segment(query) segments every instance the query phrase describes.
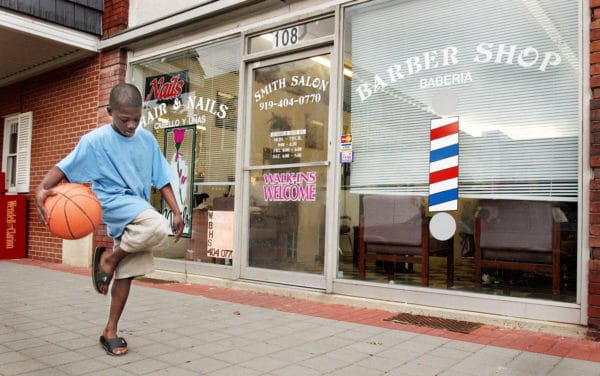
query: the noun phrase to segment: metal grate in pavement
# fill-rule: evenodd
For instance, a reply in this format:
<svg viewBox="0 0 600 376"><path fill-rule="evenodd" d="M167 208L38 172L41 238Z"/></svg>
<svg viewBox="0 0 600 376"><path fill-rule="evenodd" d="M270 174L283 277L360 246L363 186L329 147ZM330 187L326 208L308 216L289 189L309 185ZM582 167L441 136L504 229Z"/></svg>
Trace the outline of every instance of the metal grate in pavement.
<svg viewBox="0 0 600 376"><path fill-rule="evenodd" d="M456 320L434 317L404 313L401 313L383 320L386 321L390 321L398 323L441 329L445 329L450 331L468 334L482 325L480 324L471 322Z"/></svg>

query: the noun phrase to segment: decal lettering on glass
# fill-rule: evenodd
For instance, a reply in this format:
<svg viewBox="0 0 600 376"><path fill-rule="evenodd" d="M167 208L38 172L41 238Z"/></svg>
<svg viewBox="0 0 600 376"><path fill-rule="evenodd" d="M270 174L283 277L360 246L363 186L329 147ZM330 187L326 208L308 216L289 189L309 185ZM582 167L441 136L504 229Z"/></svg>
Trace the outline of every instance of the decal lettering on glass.
<svg viewBox="0 0 600 376"><path fill-rule="evenodd" d="M386 69L384 74L376 74L369 80L365 80L357 86L356 91L362 101L383 90L387 87L411 76L426 73L442 67L456 66L460 63L461 52L457 47L449 46L442 49L429 51L410 57L399 63L393 64ZM499 44L484 42L477 45L474 49L475 54L467 58L471 61L478 64L498 64L509 65L526 69L533 69L543 72L547 72L554 66L559 65L562 61L561 55L553 51L543 51L531 46L521 47L516 45ZM427 88L463 84L474 81L470 71L461 71L419 79L419 88L423 89Z"/></svg>
<svg viewBox="0 0 600 376"><path fill-rule="evenodd" d="M314 171L306 172L293 172L269 174L263 174L263 195L265 201L316 201L316 191L317 173Z"/></svg>
<svg viewBox="0 0 600 376"><path fill-rule="evenodd" d="M271 150L271 158L276 159L301 158L302 156L304 138L306 134L306 129L299 129L301 130L279 131L270 133L270 137L272 138L273 146Z"/></svg>
<svg viewBox="0 0 600 376"><path fill-rule="evenodd" d="M167 106L165 103L161 103L157 106L145 109L142 114L140 125L145 128L159 129L176 127L188 124L204 124L207 120L207 115L215 116L220 119L225 119L228 115L230 108L226 103L217 104L216 99L188 94L183 101L178 98L174 99L171 106ZM166 116L170 120L164 120Z"/></svg>
<svg viewBox="0 0 600 376"><path fill-rule="evenodd" d="M300 27L294 26L286 29L278 30L272 33L273 44L271 48L276 48L292 46L296 44L300 41L303 36L301 34Z"/></svg>
<svg viewBox="0 0 600 376"><path fill-rule="evenodd" d="M328 89L329 81L318 77L298 75L295 75L289 78L281 78L268 83L258 90L253 95L255 102L259 104L260 111L270 110L274 108L282 108L315 103L320 103L324 96L320 93L326 93ZM289 87L302 87L316 89L317 92L308 94L293 96L292 94L288 97L277 100L268 100L265 98L274 92Z"/></svg>

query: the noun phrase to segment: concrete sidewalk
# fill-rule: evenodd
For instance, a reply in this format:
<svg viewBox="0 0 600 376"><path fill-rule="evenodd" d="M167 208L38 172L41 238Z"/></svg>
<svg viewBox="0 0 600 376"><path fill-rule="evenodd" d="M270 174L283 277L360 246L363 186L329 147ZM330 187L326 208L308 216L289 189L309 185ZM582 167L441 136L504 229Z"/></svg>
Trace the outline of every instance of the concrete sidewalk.
<svg viewBox="0 0 600 376"><path fill-rule="evenodd" d="M385 321L394 313L200 285L135 283L119 329L129 344L129 353L122 357L108 356L100 347L98 339L107 317L109 298L96 293L90 284L89 271L24 260L17 262L0 262L0 375L58 375L244 375L360 375L457 375L593 375L600 376L600 342L522 331L510 330L484 325L467 334Z"/></svg>

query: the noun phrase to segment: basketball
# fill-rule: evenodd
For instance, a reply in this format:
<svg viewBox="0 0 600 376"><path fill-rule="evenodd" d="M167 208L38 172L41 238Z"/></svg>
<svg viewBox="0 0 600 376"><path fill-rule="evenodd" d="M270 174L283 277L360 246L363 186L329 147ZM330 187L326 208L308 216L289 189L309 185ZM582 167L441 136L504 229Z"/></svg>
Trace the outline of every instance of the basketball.
<svg viewBox="0 0 600 376"><path fill-rule="evenodd" d="M102 222L101 218L102 212L99 200L89 187L81 184L67 183L63 183L56 186L52 189L56 194L49 196L44 203L44 206L49 215L49 219L47 225L50 232L56 236L65 239L79 239L93 232L97 226Z"/></svg>

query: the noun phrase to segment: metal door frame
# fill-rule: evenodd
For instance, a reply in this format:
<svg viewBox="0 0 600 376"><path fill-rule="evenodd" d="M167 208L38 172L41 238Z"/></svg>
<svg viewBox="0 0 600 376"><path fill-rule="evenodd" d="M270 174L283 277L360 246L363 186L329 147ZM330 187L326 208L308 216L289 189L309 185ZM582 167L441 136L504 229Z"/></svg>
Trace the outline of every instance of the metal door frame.
<svg viewBox="0 0 600 376"><path fill-rule="evenodd" d="M332 136L336 134L335 119L335 108L337 88L336 81L336 56L333 46L309 49L280 56L258 60L246 63L244 69L245 78L244 83L245 103L244 117L246 126L244 132L242 179L243 183L241 219L241 230L239 245L239 278L278 284L291 285L324 290L328 285L332 257L329 257L332 231L328 219L335 208L331 205L335 193L334 170L332 160L333 151ZM322 161L275 165L250 166L251 145L248 143L251 139L252 103L253 70L263 67L275 65L308 58L329 53L331 64L329 74L330 78L327 139L327 161ZM249 209L250 195L248 182L252 170L275 169L290 167L312 167L327 167L327 173L324 227L325 232L323 270L322 274L314 274L254 267L248 266L249 246Z"/></svg>

